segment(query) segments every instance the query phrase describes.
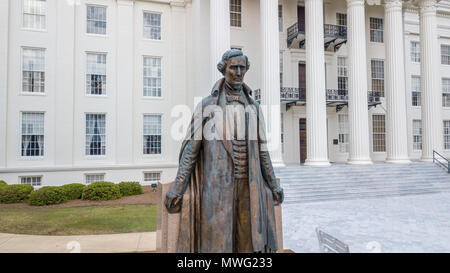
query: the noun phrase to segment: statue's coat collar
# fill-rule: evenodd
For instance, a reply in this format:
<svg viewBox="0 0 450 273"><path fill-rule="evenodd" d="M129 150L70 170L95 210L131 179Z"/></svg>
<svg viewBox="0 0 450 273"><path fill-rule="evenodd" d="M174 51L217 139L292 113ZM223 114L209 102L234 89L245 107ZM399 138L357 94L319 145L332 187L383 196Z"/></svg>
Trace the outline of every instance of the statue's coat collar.
<svg viewBox="0 0 450 273"><path fill-rule="evenodd" d="M217 81L214 85L212 90L211 95L215 97L218 97L220 91L223 90L223 86L225 82L225 78L221 78L221 79ZM253 98L251 97L252 93L252 91L250 87L244 83L243 84L243 91L248 100L249 104L253 104L254 102Z"/></svg>

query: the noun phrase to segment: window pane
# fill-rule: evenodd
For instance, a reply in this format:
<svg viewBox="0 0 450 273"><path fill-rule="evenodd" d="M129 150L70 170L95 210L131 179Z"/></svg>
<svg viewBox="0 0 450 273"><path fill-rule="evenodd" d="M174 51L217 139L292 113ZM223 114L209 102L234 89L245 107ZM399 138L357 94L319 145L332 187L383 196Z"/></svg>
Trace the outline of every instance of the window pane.
<svg viewBox="0 0 450 273"><path fill-rule="evenodd" d="M340 114L338 115L339 135L339 152L348 152L349 129L348 126L348 115L346 114Z"/></svg>
<svg viewBox="0 0 450 273"><path fill-rule="evenodd" d="M231 26L236 27L241 27L241 0L230 0L230 22Z"/></svg>
<svg viewBox="0 0 450 273"><path fill-rule="evenodd" d="M383 19L381 18L375 18L371 17L370 20L370 41L372 42L376 42L383 43Z"/></svg>
<svg viewBox="0 0 450 273"><path fill-rule="evenodd" d="M385 129L385 115L374 115L372 116L373 126L373 152L385 152L386 150Z"/></svg>
<svg viewBox="0 0 450 273"><path fill-rule="evenodd" d="M143 64L144 62L143 73L143 95L146 96L157 97L161 97L161 91L162 87L161 82L161 58L149 57L144 57Z"/></svg>
<svg viewBox="0 0 450 273"><path fill-rule="evenodd" d="M420 43L415 41L414 41L412 42L411 43L411 61L414 62L420 62Z"/></svg>
<svg viewBox="0 0 450 273"><path fill-rule="evenodd" d="M337 59L338 79L338 90L348 90L348 72L347 61L347 57L338 57Z"/></svg>
<svg viewBox="0 0 450 273"><path fill-rule="evenodd" d="M421 120L413 120L413 150L418 151L422 150L422 133Z"/></svg>
<svg viewBox="0 0 450 273"><path fill-rule="evenodd" d="M106 54L87 53L87 59L86 64L87 62L86 73L86 93L94 95L102 95L106 94Z"/></svg>
<svg viewBox="0 0 450 273"><path fill-rule="evenodd" d="M382 60L371 60L371 66L372 86L372 91L376 91L379 92L380 96L384 98L384 61Z"/></svg>
<svg viewBox="0 0 450 273"><path fill-rule="evenodd" d="M155 13L150 13L146 12L144 13L143 24L143 28L144 38L149 39L157 40L161 40L161 14Z"/></svg>
<svg viewBox="0 0 450 273"><path fill-rule="evenodd" d="M85 155L105 155L106 149L106 145L105 114L86 114L86 138Z"/></svg>
<svg viewBox="0 0 450 273"><path fill-rule="evenodd" d="M37 29L45 29L46 25L46 0L23 0L23 21L22 23L24 28Z"/></svg>
<svg viewBox="0 0 450 273"><path fill-rule="evenodd" d="M22 92L35 92L44 93L45 89L45 49L26 48L22 48Z"/></svg>
<svg viewBox="0 0 450 273"><path fill-rule="evenodd" d="M412 100L412 105L415 106L421 106L421 83L420 76L412 76L411 78L411 82Z"/></svg>
<svg viewBox="0 0 450 273"><path fill-rule="evenodd" d="M44 156L44 113L39 113L23 112L22 115L21 137L22 135L21 152L22 156Z"/></svg>
<svg viewBox="0 0 450 273"><path fill-rule="evenodd" d="M104 176L106 175L102 174L88 174L86 175L85 176L86 180L86 184L90 184L96 182L100 182L105 181Z"/></svg>
<svg viewBox="0 0 450 273"><path fill-rule="evenodd" d="M162 130L161 119L161 115L144 115L143 124L143 154L161 154L161 138Z"/></svg>
<svg viewBox="0 0 450 273"><path fill-rule="evenodd" d="M94 6L89 6L88 4L87 9L87 33L106 35L106 7Z"/></svg>
<svg viewBox="0 0 450 273"><path fill-rule="evenodd" d="M21 177L21 184L29 185L34 186L41 186L42 184L41 179L42 181L42 177L38 176L34 176L32 177Z"/></svg>

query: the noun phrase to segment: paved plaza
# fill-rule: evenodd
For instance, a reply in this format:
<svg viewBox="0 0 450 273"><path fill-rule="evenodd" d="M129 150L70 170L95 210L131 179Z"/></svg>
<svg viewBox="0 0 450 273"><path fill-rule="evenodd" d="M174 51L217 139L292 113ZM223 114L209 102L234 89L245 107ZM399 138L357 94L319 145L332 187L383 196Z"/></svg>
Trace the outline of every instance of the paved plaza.
<svg viewBox="0 0 450 273"><path fill-rule="evenodd" d="M283 205L283 219L284 247L297 252L319 252L318 240L314 228L319 228L349 245L350 252L381 252L386 253L393 252L397 253L406 252L450 252L450 193L443 193L407 196L391 197L319 202L292 204Z"/></svg>

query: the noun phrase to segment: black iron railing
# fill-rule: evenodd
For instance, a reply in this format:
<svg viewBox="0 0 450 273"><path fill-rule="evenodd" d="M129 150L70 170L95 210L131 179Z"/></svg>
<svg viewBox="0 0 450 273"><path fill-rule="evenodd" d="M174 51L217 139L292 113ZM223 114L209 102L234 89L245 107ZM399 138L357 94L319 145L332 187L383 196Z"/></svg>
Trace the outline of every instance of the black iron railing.
<svg viewBox="0 0 450 273"><path fill-rule="evenodd" d="M325 24L324 27L324 36L326 37L330 37L343 39L347 39L347 27L345 26L333 25L329 24Z"/></svg>
<svg viewBox="0 0 450 273"><path fill-rule="evenodd" d="M306 102L306 88L282 87L280 89L280 101L287 101L296 102L294 101ZM348 103L348 91L343 89L326 89L326 101L329 103L337 103L341 102ZM368 104L377 104L381 103L380 98L380 91L368 91ZM253 90L255 100L260 101L261 99L261 93L260 89Z"/></svg>
<svg viewBox="0 0 450 273"><path fill-rule="evenodd" d="M344 43L347 41L347 27L338 25L324 24L324 38L333 38L324 45L327 47L332 43L337 43L336 46L335 51ZM305 22L297 22L287 28L287 42L289 47L296 38L300 35L305 35ZM304 45L304 36L301 41L299 41L301 45Z"/></svg>
<svg viewBox="0 0 450 273"><path fill-rule="evenodd" d="M287 28L287 37L288 43L292 42L297 36L299 34L305 34L305 23L303 22L297 22Z"/></svg>
<svg viewBox="0 0 450 273"><path fill-rule="evenodd" d="M446 170L447 170L448 173L450 173L450 164L449 160L434 150L433 151L433 162L435 163Z"/></svg>

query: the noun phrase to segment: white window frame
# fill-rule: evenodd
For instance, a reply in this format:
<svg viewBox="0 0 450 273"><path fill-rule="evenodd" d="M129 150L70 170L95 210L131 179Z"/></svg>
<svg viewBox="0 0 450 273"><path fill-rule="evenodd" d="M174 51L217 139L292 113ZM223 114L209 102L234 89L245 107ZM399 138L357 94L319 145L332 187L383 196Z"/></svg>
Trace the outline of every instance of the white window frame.
<svg viewBox="0 0 450 273"><path fill-rule="evenodd" d="M106 157L107 153L107 137L106 139L107 133L106 134L107 126L107 114L105 113L92 113L88 112L90 113L85 113L84 124L85 131L84 132L84 153L86 157L93 157L97 158ZM103 136L101 141L100 142L101 146L100 147L101 151L105 151L101 154L92 154L88 153L88 144L87 140L88 136L87 131L87 116L90 115L103 115L104 117L104 134L98 134L99 136Z"/></svg>
<svg viewBox="0 0 450 273"><path fill-rule="evenodd" d="M143 119L142 126L143 124L142 137L142 151L144 156L160 156L162 155L163 147L163 115L159 113L146 113L144 114L143 115ZM145 130L146 124L146 117L159 117L159 136L157 133L155 134L146 134ZM160 151L155 153L146 153L146 148L151 150L151 145L150 147L146 147L146 143L145 138L148 136L158 136L160 137Z"/></svg>
<svg viewBox="0 0 450 273"><path fill-rule="evenodd" d="M450 65L450 45L448 44L441 44L440 48L441 52L441 64L446 65Z"/></svg>
<svg viewBox="0 0 450 273"><path fill-rule="evenodd" d="M22 48L21 46L21 63L20 67L21 75L21 81L20 94L23 95L46 95L46 75L47 77L46 68L46 49L44 48L32 47L23 46ZM26 50L38 51L42 52L43 57L43 61L42 65L43 67L40 71L39 69L33 70L25 70L24 67L24 62L25 60L24 55L24 51ZM43 82L42 87L39 87L44 90L42 91L25 91L24 88L24 73L25 71L33 73L37 72L38 73L42 73L41 78L43 75ZM34 85L32 85L34 90Z"/></svg>
<svg viewBox="0 0 450 273"><path fill-rule="evenodd" d="M341 26L347 26L348 20L347 13L340 12L336 12L336 25ZM345 21L345 24L342 23L342 21Z"/></svg>
<svg viewBox="0 0 450 273"><path fill-rule="evenodd" d="M21 0L22 16L22 20L21 25L22 29L27 30L37 31L41 31L45 32L47 29L47 0ZM35 27L25 26L25 1L45 2L44 3L44 10L43 14L35 13L37 14L31 13L30 13L26 15L34 16L34 18L39 17L43 17L43 27ZM34 23L36 23L36 20L34 20Z"/></svg>
<svg viewBox="0 0 450 273"><path fill-rule="evenodd" d="M86 63L85 80L86 80L85 95L90 96L106 96L107 94L107 81L108 79L107 72L108 54L104 52L86 52L85 59ZM94 56L92 55L100 56L104 56L105 61L104 66L104 71L102 74L98 73L97 74L89 73L89 63L88 61L89 55ZM92 87L91 89L92 82L90 78L87 76L91 76L92 75L102 76L103 80L102 81L102 87L101 89L102 93L100 94L91 93ZM96 65L100 65L100 63L96 63Z"/></svg>
<svg viewBox="0 0 450 273"><path fill-rule="evenodd" d="M450 107L450 78L442 78L442 102L443 107Z"/></svg>
<svg viewBox="0 0 450 273"><path fill-rule="evenodd" d="M27 111L21 111L20 114L20 154L21 158L43 158L45 154L45 112ZM42 134L36 134L36 136L41 136L43 140L37 142L41 142L40 154L38 155L26 155L26 153L27 149L23 150L24 140L24 136L30 134L24 134L23 130L24 122L24 114L28 114L32 115L35 114L42 115L42 125L37 126L42 129ZM25 156L24 154L25 151Z"/></svg>
<svg viewBox="0 0 450 273"><path fill-rule="evenodd" d="M143 80L142 84L143 88L142 91L142 95L144 98L161 99L163 98L163 58L159 56L143 56L142 69L142 80ZM151 89L153 87L149 86L146 86L145 83L146 78L150 78L149 79L153 78L158 79L158 77L146 76L148 77L145 76L146 72L146 67L145 62L147 58L150 59L158 59L160 60L160 64L159 71L160 69L160 74L159 81L160 79L160 84L159 89L160 87L159 95L157 90L153 95ZM156 86L156 90L159 87L157 86ZM146 89L148 90L146 94ZM151 65L150 68L151 70Z"/></svg>
<svg viewBox="0 0 450 273"><path fill-rule="evenodd" d="M89 185L96 182L104 182L105 180L105 173L85 173L84 176L84 181L86 185ZM88 177L95 177L93 176L98 177L102 177L102 179L96 179L91 182L88 181Z"/></svg>
<svg viewBox="0 0 450 273"><path fill-rule="evenodd" d="M421 85L421 77L418 75L412 75L411 78L411 100L412 106L415 106L420 107L421 105L421 89L420 91ZM418 85L414 82L418 80ZM416 100L416 104L415 102Z"/></svg>
<svg viewBox="0 0 450 273"><path fill-rule="evenodd" d="M230 9L230 25L231 27L240 28L242 27L242 0L231 0L229 1ZM233 5L240 9L237 11L233 11L231 7L233 6L232 2L233 3L235 4ZM235 15L237 19L233 20L232 18L233 16L231 15ZM235 25L234 23L235 21Z"/></svg>
<svg viewBox="0 0 450 273"><path fill-rule="evenodd" d="M444 150L450 150L450 120L444 120L443 123L444 142Z"/></svg>
<svg viewBox="0 0 450 273"><path fill-rule="evenodd" d="M102 36L107 36L108 32L108 22L107 24L108 18L108 7L103 5L99 5L87 3L86 6L86 13L85 22L86 26L85 30L87 35L92 35L97 36L95 35ZM104 23L105 23L104 33L90 32L89 31L89 26L88 22L89 20L92 21L97 22L95 21L101 22L103 21L98 20L88 19L88 11L89 7L97 8L101 8L105 9L105 19Z"/></svg>
<svg viewBox="0 0 450 273"><path fill-rule="evenodd" d="M148 10L144 10L142 16L142 23L143 39L153 41L162 41L163 37L162 24L163 26L163 16L161 12L150 11ZM148 38L146 35L146 27L150 29L154 28L158 28L158 26L150 25L146 26L145 23L145 18L146 14L151 14L158 15L160 16L159 35L159 39L157 39L151 38L151 35ZM151 30L150 33L151 34Z"/></svg>
<svg viewBox="0 0 450 273"><path fill-rule="evenodd" d="M422 151L422 125L421 120L413 120L412 132L413 138L412 137L413 147L413 151Z"/></svg>
<svg viewBox="0 0 450 273"><path fill-rule="evenodd" d="M31 176L19 176L19 184L28 185L30 185L34 187L41 187L42 185L42 180L43 176L41 175L33 175ZM23 183L24 178L25 179L31 179L30 184L27 183ZM37 181L32 181L35 179ZM35 185L32 184L34 183Z"/></svg>
<svg viewBox="0 0 450 273"><path fill-rule="evenodd" d="M383 18L375 17L370 17L369 20L369 25L370 31L369 36L370 42L375 43L384 43L384 22ZM379 24L380 22L381 28L372 28L373 24ZM377 33L381 33L380 37L379 35L378 37Z"/></svg>
<svg viewBox="0 0 450 273"><path fill-rule="evenodd" d="M383 59L371 59L371 81L372 91L373 91L379 92L380 97L384 97L385 89L385 63ZM382 64L381 69L382 70L378 71L381 68L376 66L380 63ZM376 84L378 81L378 84L382 84L382 89L381 86L375 86L375 82ZM377 74L382 72L382 76Z"/></svg>
<svg viewBox="0 0 450 273"><path fill-rule="evenodd" d="M411 62L418 63L420 63L420 42L418 41L411 41L410 44L410 50Z"/></svg>
<svg viewBox="0 0 450 273"><path fill-rule="evenodd" d="M383 153L386 152L386 116L383 114L375 114L373 115L372 116L372 133L373 143L372 147L374 153L381 152ZM374 117L383 117L383 119L377 119ZM379 129L381 131L379 131L375 129ZM379 136L380 138L377 137Z"/></svg>
<svg viewBox="0 0 450 273"><path fill-rule="evenodd" d="M349 127L348 114L338 114L338 134L339 152L344 153L348 153L349 151Z"/></svg>
<svg viewBox="0 0 450 273"><path fill-rule="evenodd" d="M337 76L338 90L348 90L348 57L344 56L338 56L337 59ZM340 81L343 80L343 82ZM345 88L340 88L343 87Z"/></svg>
<svg viewBox="0 0 450 273"><path fill-rule="evenodd" d="M143 180L142 185L151 185L156 183L161 182L162 172L163 171L146 171L144 172L143 173ZM159 180L146 180L146 174L157 175L159 176Z"/></svg>

